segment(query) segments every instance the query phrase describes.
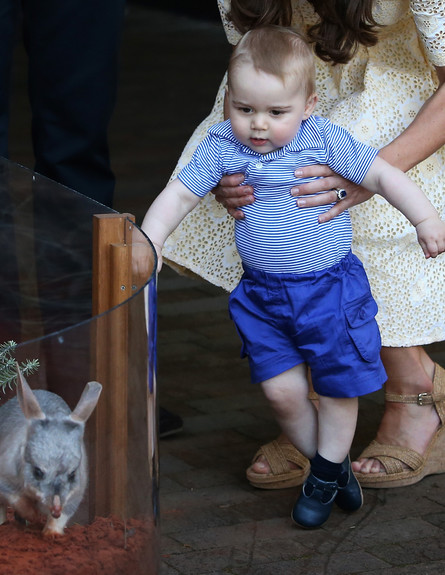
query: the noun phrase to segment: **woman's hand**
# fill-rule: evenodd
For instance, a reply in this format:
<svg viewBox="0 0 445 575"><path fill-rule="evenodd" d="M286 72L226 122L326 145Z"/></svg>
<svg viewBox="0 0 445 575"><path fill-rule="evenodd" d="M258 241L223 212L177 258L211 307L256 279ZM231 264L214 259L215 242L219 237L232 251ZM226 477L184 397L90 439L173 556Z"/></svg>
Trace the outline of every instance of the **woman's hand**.
<svg viewBox="0 0 445 575"><path fill-rule="evenodd" d="M309 182L296 187L292 188L291 195L298 197L297 204L300 208L332 204L336 202L334 206L324 213L319 216L319 223L328 222L347 209L363 202L371 198L373 194L363 187L355 184L345 179L334 172L326 165L312 165L296 170L295 174L297 178L317 177L318 179ZM335 188L346 190L347 194L345 198L339 201L337 197L337 193ZM317 194L316 196L306 197L302 197L311 194Z"/></svg>
<svg viewBox="0 0 445 575"><path fill-rule="evenodd" d="M373 194L363 187L352 183L338 175L325 165L314 165L299 169L295 173L296 177L317 177L318 179L293 188L290 193L298 198L296 203L300 207L309 207L336 203L333 207L319 216L320 223L329 221L347 209L369 199ZM219 184L213 191L216 200L236 219L244 219L244 214L240 208L253 203L255 200L252 187L247 185L241 185L245 178L243 174L224 175ZM347 196L339 202L335 188L346 190ZM306 197L300 197L316 193L318 196Z"/></svg>
<svg viewBox="0 0 445 575"><path fill-rule="evenodd" d="M239 209L254 202L253 188L250 186L240 186L246 177L242 174L233 174L222 177L219 186L212 190L216 199L228 212L234 219L243 219L244 217L243 211Z"/></svg>

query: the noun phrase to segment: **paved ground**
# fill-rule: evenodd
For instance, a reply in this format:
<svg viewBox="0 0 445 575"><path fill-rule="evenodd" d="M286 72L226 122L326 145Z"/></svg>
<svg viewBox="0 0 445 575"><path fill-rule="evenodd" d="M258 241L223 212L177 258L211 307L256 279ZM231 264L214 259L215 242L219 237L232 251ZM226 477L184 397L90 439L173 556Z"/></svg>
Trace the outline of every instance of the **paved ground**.
<svg viewBox="0 0 445 575"><path fill-rule="evenodd" d="M307 532L292 526L289 515L299 490L263 491L252 488L244 478L245 469L261 442L274 438L277 428L259 389L249 383L247 364L239 359L239 342L227 314L227 294L203 282L182 278L165 268L159 281L159 362L158 379L161 404L184 417L184 433L161 441L161 575L322 575L348 575L357 573L371 575L442 575L445 571L445 476L431 476L415 487L390 490L365 490L365 506L353 516L335 510L324 529ZM199 19L149 8L145 2L129 2L122 54L122 68L119 100L111 131L113 163L117 178L116 210L136 213L139 223L144 211L169 177L181 150L195 125L209 112L229 53L218 19ZM23 71L20 67L15 83L12 159L32 167L28 138L24 138L28 117ZM362 401L354 455L373 437L383 407L380 393ZM445 347L432 349L436 359L445 364Z"/></svg>
<svg viewBox="0 0 445 575"><path fill-rule="evenodd" d="M292 526L289 514L299 490L264 491L253 488L245 480L244 473L251 457L262 441L273 438L277 428L259 390L248 382L247 365L238 359L239 343L226 312L227 296L206 285L176 277L170 271L162 279L159 295L159 374L160 394L163 404L182 415L185 423L183 434L161 441L161 516L163 575L203 575L207 574L262 575L346 575L358 573L372 575L420 575L445 573L445 476L433 476L412 487L388 490L366 490L364 508L351 516L335 510L325 527L316 531L305 531ZM362 402L353 453L357 454L373 436L381 411L381 394L374 394ZM443 362L445 354L437 350L435 357Z"/></svg>

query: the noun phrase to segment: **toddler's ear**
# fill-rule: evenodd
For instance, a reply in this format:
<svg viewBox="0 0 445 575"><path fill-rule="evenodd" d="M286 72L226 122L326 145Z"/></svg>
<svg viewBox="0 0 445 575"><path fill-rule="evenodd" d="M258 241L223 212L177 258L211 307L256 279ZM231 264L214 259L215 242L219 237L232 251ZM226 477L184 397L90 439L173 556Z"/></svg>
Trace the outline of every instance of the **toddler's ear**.
<svg viewBox="0 0 445 575"><path fill-rule="evenodd" d="M223 112L224 120L227 120L229 117L229 106L228 102L229 88L227 84L225 87L224 95L223 108Z"/></svg>
<svg viewBox="0 0 445 575"><path fill-rule="evenodd" d="M305 110L303 115L303 119L306 119L311 115L315 108L318 101L318 96L315 92L308 97L308 98L306 102Z"/></svg>

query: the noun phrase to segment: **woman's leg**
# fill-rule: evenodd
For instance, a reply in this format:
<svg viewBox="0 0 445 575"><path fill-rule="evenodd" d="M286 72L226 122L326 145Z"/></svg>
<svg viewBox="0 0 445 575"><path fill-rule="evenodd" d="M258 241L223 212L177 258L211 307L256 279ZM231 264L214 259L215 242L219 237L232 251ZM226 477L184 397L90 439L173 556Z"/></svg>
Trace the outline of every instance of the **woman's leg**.
<svg viewBox="0 0 445 575"><path fill-rule="evenodd" d="M291 443L297 447L306 457L311 458L316 454L318 439L317 433L318 423L317 412L312 403L308 398L308 390L307 369L305 364L300 364L276 377L262 382L262 388L274 412L281 429Z"/></svg>
<svg viewBox="0 0 445 575"><path fill-rule="evenodd" d="M427 447L439 425L439 418L433 405L421 406L414 404L386 402L385 411L377 433L376 439L379 443L410 448L423 455ZM409 347L407 348L382 348L381 356L388 376L388 380L385 387L387 392L398 394L411 395L431 392L434 373L434 363L422 347ZM354 471L364 473L378 473L384 471L378 460L362 458L352 464Z"/></svg>

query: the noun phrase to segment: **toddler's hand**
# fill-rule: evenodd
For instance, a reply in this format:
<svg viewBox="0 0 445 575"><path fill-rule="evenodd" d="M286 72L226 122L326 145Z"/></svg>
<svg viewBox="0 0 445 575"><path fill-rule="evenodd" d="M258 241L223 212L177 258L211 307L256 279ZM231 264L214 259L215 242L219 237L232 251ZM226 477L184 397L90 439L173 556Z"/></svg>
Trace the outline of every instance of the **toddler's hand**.
<svg viewBox="0 0 445 575"><path fill-rule="evenodd" d="M426 219L419 223L416 227L417 236L426 258L434 258L445 251L445 222L441 221L439 217L434 216Z"/></svg>
<svg viewBox="0 0 445 575"><path fill-rule="evenodd" d="M163 260L161 250L158 250L157 246L156 247L157 258L158 260L157 271L159 274L162 268L163 262Z"/></svg>
<svg viewBox="0 0 445 575"><path fill-rule="evenodd" d="M132 269L133 277L138 278L141 282L145 282L153 272L154 262L154 253L147 241L137 241L131 244L132 252ZM158 268L160 271L159 257L158 253ZM158 252L157 248L155 247L156 251Z"/></svg>

